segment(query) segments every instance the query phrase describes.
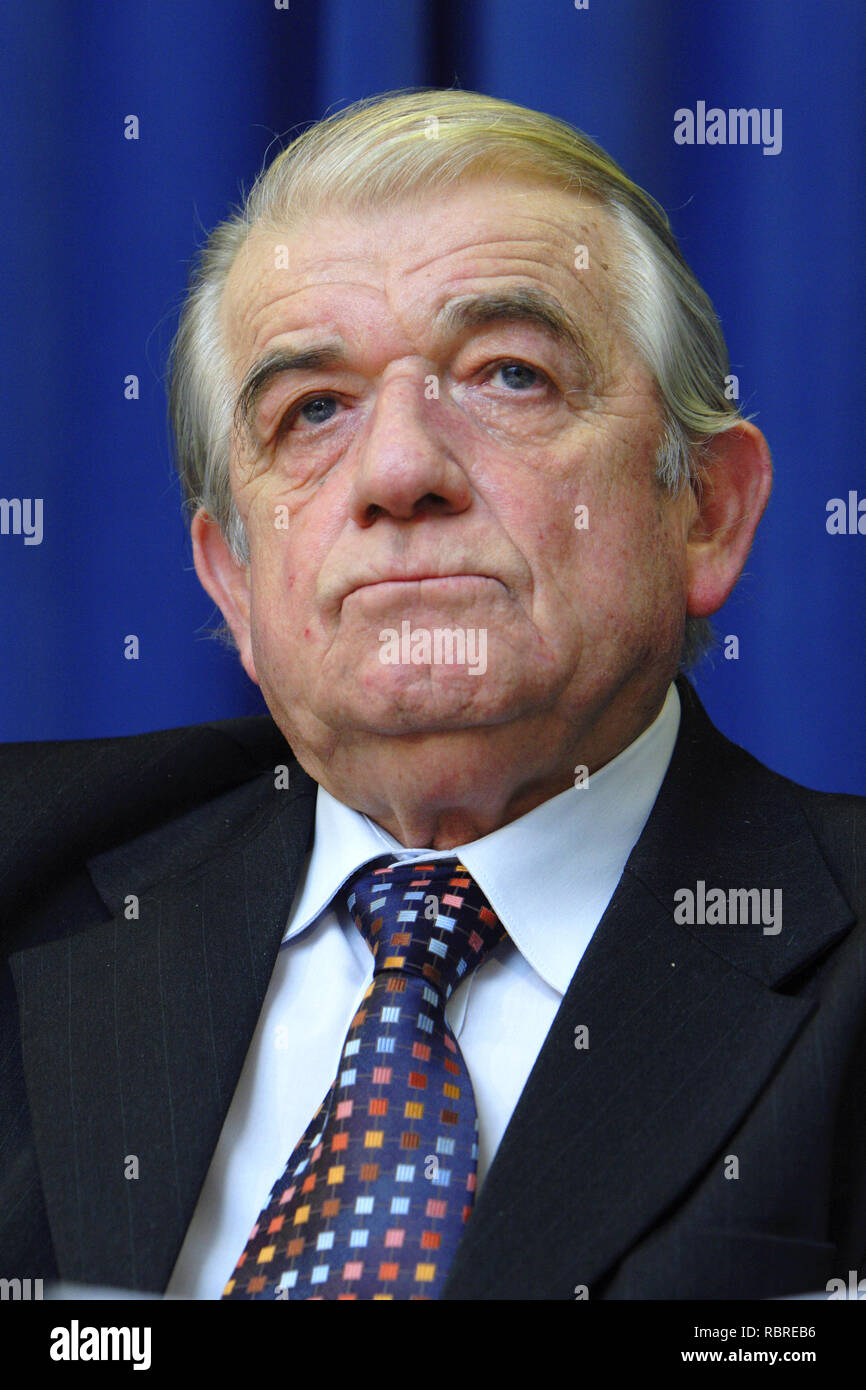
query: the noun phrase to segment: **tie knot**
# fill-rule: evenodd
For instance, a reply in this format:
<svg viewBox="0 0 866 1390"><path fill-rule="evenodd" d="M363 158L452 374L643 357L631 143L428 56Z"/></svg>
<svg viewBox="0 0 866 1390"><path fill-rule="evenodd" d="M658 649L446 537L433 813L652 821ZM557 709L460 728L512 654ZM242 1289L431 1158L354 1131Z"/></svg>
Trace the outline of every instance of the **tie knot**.
<svg viewBox="0 0 866 1390"><path fill-rule="evenodd" d="M473 971L506 933L482 892L463 865L454 858L421 863L397 862L377 868L368 868L347 885L347 907L375 957L374 976L386 970L405 971L423 978L447 999L460 981Z"/></svg>

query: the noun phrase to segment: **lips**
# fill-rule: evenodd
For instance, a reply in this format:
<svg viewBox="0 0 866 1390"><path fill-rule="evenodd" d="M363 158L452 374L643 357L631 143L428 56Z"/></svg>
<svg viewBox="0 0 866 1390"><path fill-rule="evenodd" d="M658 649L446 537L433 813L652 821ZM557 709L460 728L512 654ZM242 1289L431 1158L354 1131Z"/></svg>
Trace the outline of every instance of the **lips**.
<svg viewBox="0 0 866 1390"><path fill-rule="evenodd" d="M372 577L356 581L346 592L346 596L362 588L425 582L440 582L452 580L493 580L495 577L475 571L462 571L443 573L426 571L403 574L398 573Z"/></svg>
<svg viewBox="0 0 866 1390"><path fill-rule="evenodd" d="M457 578L491 578L491 576L475 571L459 571L442 573L428 571L405 574L392 574L363 580L353 587L359 587L381 583L420 582L426 580L439 580Z"/></svg>

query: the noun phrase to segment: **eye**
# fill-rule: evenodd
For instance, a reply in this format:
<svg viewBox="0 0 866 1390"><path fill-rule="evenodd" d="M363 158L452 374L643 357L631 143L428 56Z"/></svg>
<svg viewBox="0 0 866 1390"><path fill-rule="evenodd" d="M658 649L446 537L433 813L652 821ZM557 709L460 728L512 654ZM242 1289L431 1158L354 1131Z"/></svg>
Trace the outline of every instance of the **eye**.
<svg viewBox="0 0 866 1390"><path fill-rule="evenodd" d="M319 393L296 402L286 413L279 426L278 434L281 436L295 428L298 419L312 428L326 424L333 418L339 403L336 397L328 393Z"/></svg>
<svg viewBox="0 0 866 1390"><path fill-rule="evenodd" d="M325 394L311 397L297 405L291 413L293 418L297 415L301 415L305 422L312 425L322 424L333 417L336 410L337 402L334 396Z"/></svg>
<svg viewBox="0 0 866 1390"><path fill-rule="evenodd" d="M490 373L491 377L500 374L510 392L517 393L526 391L537 384L548 385L549 381L544 373L527 363L520 361L504 361L494 365Z"/></svg>

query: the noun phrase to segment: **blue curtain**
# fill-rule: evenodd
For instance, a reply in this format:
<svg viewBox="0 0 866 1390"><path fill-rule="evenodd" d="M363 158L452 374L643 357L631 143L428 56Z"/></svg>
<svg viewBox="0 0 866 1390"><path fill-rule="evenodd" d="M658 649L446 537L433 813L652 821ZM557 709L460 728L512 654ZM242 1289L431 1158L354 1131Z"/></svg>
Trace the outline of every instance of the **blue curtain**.
<svg viewBox="0 0 866 1390"><path fill-rule="evenodd" d="M470 0L290 0L288 6L240 0L32 0L7 9L0 71L6 107L2 154L4 307L1 498L43 502L42 543L7 508L8 534L0 534L2 669L0 738L15 740L124 734L260 710L263 706L232 655L205 635L216 614L197 584L171 464L164 389L165 361L193 250L251 182L274 139L362 96L407 85L460 85L561 115L596 138L666 206L687 257L719 308L742 401L771 441L776 487L743 578L715 626L739 639L738 660L718 655L697 682L717 724L773 768L817 788L866 792L864 725L866 535L828 532L828 501L866 498L859 415L864 379L864 36L863 8L844 0L602 0ZM782 149L674 142L675 110L705 106L782 109ZM124 658L125 637L139 638L139 660ZM129 116L138 117L138 139L125 139Z"/></svg>

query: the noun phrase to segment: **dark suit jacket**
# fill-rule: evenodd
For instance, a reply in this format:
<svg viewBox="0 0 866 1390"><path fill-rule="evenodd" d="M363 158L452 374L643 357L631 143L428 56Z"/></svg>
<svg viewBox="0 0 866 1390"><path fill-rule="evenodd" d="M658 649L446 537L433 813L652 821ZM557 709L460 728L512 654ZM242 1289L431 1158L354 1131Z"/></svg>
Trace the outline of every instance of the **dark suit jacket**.
<svg viewBox="0 0 866 1390"><path fill-rule="evenodd" d="M866 1269L866 799L811 792L769 771L714 730L691 686L680 678L683 719L673 759L651 816L560 1007L485 1181L442 1296L457 1299L573 1299L585 1285L591 1298L753 1298L824 1289L828 1278ZM1 751L0 917L8 960L0 980L0 1273L164 1291L185 1236L256 1024L312 831L316 790L269 719L254 717L119 739L11 745ZM673 894L701 879L710 887L782 889L784 925L776 936L757 926L676 925ZM290 789L275 789L274 766L290 766ZM589 1047L575 1047L576 1026L589 1029ZM128 1155L138 1157L138 1179L124 1176ZM139 898L137 920L125 915L131 894Z"/></svg>

